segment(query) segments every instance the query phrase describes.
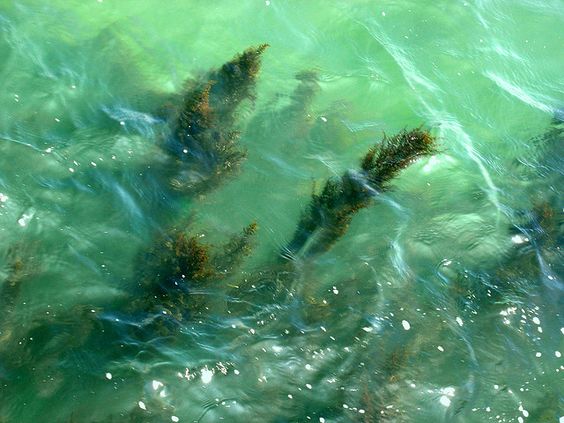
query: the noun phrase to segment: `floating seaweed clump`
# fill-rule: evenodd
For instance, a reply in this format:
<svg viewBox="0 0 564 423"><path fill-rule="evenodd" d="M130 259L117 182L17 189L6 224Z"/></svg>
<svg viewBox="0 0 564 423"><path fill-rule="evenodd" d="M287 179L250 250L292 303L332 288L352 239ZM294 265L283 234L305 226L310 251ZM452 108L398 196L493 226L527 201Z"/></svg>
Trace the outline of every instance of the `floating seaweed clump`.
<svg viewBox="0 0 564 423"><path fill-rule="evenodd" d="M303 214L292 239L286 248L285 255L290 257L296 255L306 248L306 255L312 255L328 250L339 238L345 234L354 214L361 209L368 206L375 192L383 191L389 188L390 181L418 158L436 153L435 139L426 131L419 129L409 131L402 131L398 134L390 138L386 137L381 143L371 148L362 160L360 171L348 171L339 178L329 178L320 194L314 194L308 208ZM306 247L306 244L314 237L313 244Z"/></svg>
<svg viewBox="0 0 564 423"><path fill-rule="evenodd" d="M261 63L261 55L268 46L264 44L257 47L248 49L234 58L219 69L210 72L202 80L188 83L179 105L177 114L173 118L172 134L167 146L177 159L178 175L172 180L172 185L179 190L193 190L204 189L201 183L205 182L206 189L215 186L222 178L236 169L247 154L236 146L239 133L234 127L237 107L245 100L254 100L254 90Z"/></svg>

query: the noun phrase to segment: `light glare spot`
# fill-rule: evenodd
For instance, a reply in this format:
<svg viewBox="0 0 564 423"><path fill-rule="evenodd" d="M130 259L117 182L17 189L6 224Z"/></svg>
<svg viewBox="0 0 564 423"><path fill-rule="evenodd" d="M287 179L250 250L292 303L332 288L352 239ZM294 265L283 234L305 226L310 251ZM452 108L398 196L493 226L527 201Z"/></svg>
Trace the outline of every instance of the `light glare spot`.
<svg viewBox="0 0 564 423"><path fill-rule="evenodd" d="M511 241L515 244L519 245L529 241L529 239L521 235L517 234L517 235L512 236Z"/></svg>
<svg viewBox="0 0 564 423"><path fill-rule="evenodd" d="M209 370L206 366L201 372L201 379L202 383L207 384L208 384L211 382L213 375L213 371Z"/></svg>
<svg viewBox="0 0 564 423"><path fill-rule="evenodd" d="M439 400L440 404L444 406L445 407L449 407L451 403L451 401L446 395L442 395Z"/></svg>

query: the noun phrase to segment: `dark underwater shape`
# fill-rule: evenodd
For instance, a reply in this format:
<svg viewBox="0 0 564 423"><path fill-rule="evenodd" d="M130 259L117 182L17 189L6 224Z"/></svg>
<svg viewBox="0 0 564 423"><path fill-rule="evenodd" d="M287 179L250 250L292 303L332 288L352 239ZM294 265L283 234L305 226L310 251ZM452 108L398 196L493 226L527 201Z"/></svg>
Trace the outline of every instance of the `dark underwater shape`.
<svg viewBox="0 0 564 423"><path fill-rule="evenodd" d="M7 276L0 286L0 309L3 313L0 317L0 340L3 340L2 335L2 328L6 320L10 319L19 298L22 287L27 281L31 279L40 272L36 257L34 256L36 244L26 244L20 241L8 249L6 258L7 264Z"/></svg>
<svg viewBox="0 0 564 423"><path fill-rule="evenodd" d="M299 255L311 256L328 250L339 238L345 234L354 214L361 209L367 207L376 193L388 189L390 181L418 158L436 153L435 138L428 132L421 129L416 129L409 131L404 130L392 137L384 137L381 143L371 148L361 161L360 171L348 171L339 178L330 178L326 183L320 194L314 194L308 208L303 213L293 237L282 254L287 257L293 257Z"/></svg>
<svg viewBox="0 0 564 423"><path fill-rule="evenodd" d="M158 241L147 257L142 260L146 262L146 267L141 276L140 284L143 298L134 304L134 309L152 312L162 312L180 321L202 311L205 303L203 295L197 295L198 291L206 290L214 283L220 282L233 274L244 259L251 253L257 225L253 222L239 233L234 235L221 247L215 248L203 243L200 236L189 236L183 231L173 230Z"/></svg>
<svg viewBox="0 0 564 423"><path fill-rule="evenodd" d="M235 127L237 108L245 101L254 102L256 81L261 63L261 55L269 45L263 44L254 48L249 48L218 69L210 72L200 80L187 82L186 87L178 106L178 111L173 115L171 125L171 134L165 147L176 159L177 176L172 180L173 187L182 191L208 189L215 186L226 176L234 172L247 154L236 146L239 134Z"/></svg>

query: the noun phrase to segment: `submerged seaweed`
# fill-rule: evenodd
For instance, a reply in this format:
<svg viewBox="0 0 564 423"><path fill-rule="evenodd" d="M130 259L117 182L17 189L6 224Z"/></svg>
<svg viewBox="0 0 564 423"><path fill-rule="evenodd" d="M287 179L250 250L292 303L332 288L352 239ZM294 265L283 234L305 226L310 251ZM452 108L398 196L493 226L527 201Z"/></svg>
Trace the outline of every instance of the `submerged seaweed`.
<svg viewBox="0 0 564 423"><path fill-rule="evenodd" d="M202 312L205 306L205 298L206 292L213 284L226 279L234 273L242 262L252 251L253 240L257 227L256 223L252 223L239 234L233 235L227 243L219 248L215 248L202 242L202 235L188 235L183 231L173 230L166 234L163 239L158 241L149 254L147 259L142 259L146 263L139 284L143 292L143 300L135 302L134 309L164 313L180 321Z"/></svg>
<svg viewBox="0 0 564 423"><path fill-rule="evenodd" d="M8 268L7 269L7 276L0 286L0 306L5 313L11 313L20 294L22 283L27 279L37 272L33 259L26 250L25 246L18 244L10 248L7 255Z"/></svg>
<svg viewBox="0 0 564 423"><path fill-rule="evenodd" d="M237 305L264 308L262 292L268 293L268 301L279 301L281 297L273 294L283 291L305 310L304 319L308 325L317 324L332 316L342 320L354 310L346 307L338 314L333 303L295 292L294 286L307 283L301 266L306 260L328 250L345 234L355 214L372 203L376 193L388 190L393 179L419 158L431 155L437 151L435 138L421 128L388 137L368 151L361 161L359 169L328 180L320 193L312 195L311 202L298 221L293 237L284 251L285 258L301 257L305 260L280 260L277 255L249 277L239 271L241 263L252 253L257 224L251 224L218 247L204 242L205 237L186 228L170 230L156 240L150 251L143 255L133 294L128 292L128 305L117 311L130 325L125 329L115 323L111 311L100 317L99 309L88 305L77 305L66 313L37 317L18 337L12 336L1 350L3 362L19 370L37 362L40 369L54 374L82 348L90 348L109 362L113 356L102 351L107 344L120 343L119 358L139 355L141 361L151 342L169 335L178 335L187 322L202 318L210 308L210 297L220 297L218 288L233 287L242 294L225 300L230 313L239 311ZM173 163L165 172L176 189L195 193L213 187L236 169L246 154L237 146L238 133L234 126L241 103L254 100L254 92L261 56L267 44L247 50L200 80L188 83L173 117L167 148ZM398 399L400 381L408 376L406 369L421 350L419 337L387 341L386 346L392 345L391 351L383 353L372 367L375 373L360 378L364 421L399 421L399 411L388 410L387 404ZM562 220L555 220L557 213L552 205L541 203L530 214L531 224L519 233L534 234L535 245L553 251L559 247L553 242L562 238ZM324 416L337 419L343 412L344 389L340 387L331 392L330 401L321 396L310 401L304 394L302 411L287 411L297 417ZM23 281L31 274L24 258L16 255L10 262L8 276L1 286L0 301L7 311L12 311ZM304 73L297 77L300 82L284 115L302 121L318 88L316 74ZM538 250L522 248L500 270L509 274L496 274L497 279L516 281L525 273L538 271ZM138 408L120 415L132 421L161 421L164 415L156 408L150 411ZM358 364L347 358L344 371L334 364L338 379L356 377L365 370L352 369ZM476 298L475 288L454 283L449 289L452 294ZM357 341L365 341L367 335L350 333ZM339 299L351 303L355 300L343 292ZM486 282L477 277L479 287L487 290ZM356 321L360 333L361 316ZM338 353L334 363L343 358ZM377 383L370 383L373 374ZM53 390L58 394L60 383Z"/></svg>
<svg viewBox="0 0 564 423"><path fill-rule="evenodd" d="M418 158L436 153L435 138L426 131L419 129L408 131L403 131L392 137L385 137L381 143L371 148L362 160L360 171L348 171L339 178L332 178L327 181L320 194L314 194L308 208L303 214L292 239L286 247L284 255L288 257L293 257L302 254L307 256L317 254L328 250L339 238L345 234L354 214L369 205L375 193L388 189L390 181ZM312 243L307 245L312 238Z"/></svg>
<svg viewBox="0 0 564 423"><path fill-rule="evenodd" d="M176 160L176 175L171 181L174 188L181 191L187 190L196 192L213 188L224 178L235 171L246 156L245 152L236 145L240 133L235 129L236 111L243 101L254 101L254 92L257 76L260 69L261 57L268 45L264 44L254 48L249 48L218 69L210 72L201 80L188 82L178 107L178 111L173 117L171 136L167 143L167 148Z"/></svg>

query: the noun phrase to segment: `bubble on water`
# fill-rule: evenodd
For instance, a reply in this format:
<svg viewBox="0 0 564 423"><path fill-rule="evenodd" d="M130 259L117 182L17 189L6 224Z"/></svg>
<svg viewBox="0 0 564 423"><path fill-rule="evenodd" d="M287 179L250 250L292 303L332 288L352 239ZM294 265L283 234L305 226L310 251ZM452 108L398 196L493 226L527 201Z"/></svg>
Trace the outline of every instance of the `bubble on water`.
<svg viewBox="0 0 564 423"><path fill-rule="evenodd" d="M464 324L462 319L458 316L457 316L455 320L456 320L457 324L462 327L463 325Z"/></svg>
<svg viewBox="0 0 564 423"><path fill-rule="evenodd" d="M112 378L112 374L108 372L106 373L105 374L106 379L111 380Z"/></svg>
<svg viewBox="0 0 564 423"><path fill-rule="evenodd" d="M410 326L411 327L409 322L405 320L401 320L403 321L401 322L404 329L405 331L410 330Z"/></svg>
<svg viewBox="0 0 564 423"><path fill-rule="evenodd" d="M143 401L139 401L138 404L139 408L143 410L146 410L147 409L145 403Z"/></svg>

